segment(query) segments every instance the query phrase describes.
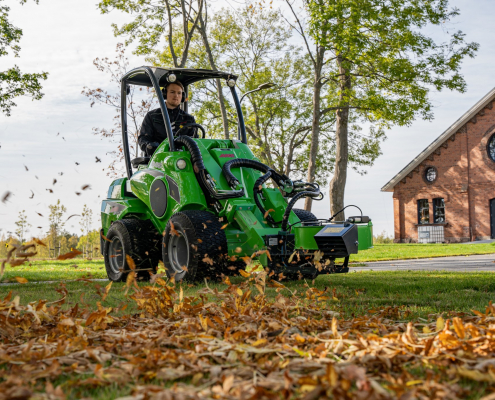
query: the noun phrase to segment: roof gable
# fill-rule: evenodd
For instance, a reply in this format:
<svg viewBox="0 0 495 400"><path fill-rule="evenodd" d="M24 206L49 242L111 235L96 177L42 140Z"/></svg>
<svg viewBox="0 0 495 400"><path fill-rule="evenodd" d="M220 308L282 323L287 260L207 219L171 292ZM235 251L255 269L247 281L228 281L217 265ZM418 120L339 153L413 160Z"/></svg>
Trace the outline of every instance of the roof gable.
<svg viewBox="0 0 495 400"><path fill-rule="evenodd" d="M417 167L450 138L458 132L481 111L490 103L495 99L495 87L489 92L455 122L407 165L386 184L381 189L382 192L393 192L394 187L403 179L416 169Z"/></svg>

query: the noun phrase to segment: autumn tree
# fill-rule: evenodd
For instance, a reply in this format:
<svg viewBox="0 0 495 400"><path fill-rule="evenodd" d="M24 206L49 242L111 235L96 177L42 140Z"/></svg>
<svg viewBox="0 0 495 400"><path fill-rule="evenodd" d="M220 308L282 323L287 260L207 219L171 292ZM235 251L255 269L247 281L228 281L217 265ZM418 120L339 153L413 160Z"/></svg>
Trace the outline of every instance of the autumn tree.
<svg viewBox="0 0 495 400"><path fill-rule="evenodd" d="M49 217L49 229L47 237L47 244L49 249L53 249L53 256L55 256L57 252L60 254L60 237L66 221L63 221L63 217L67 210L65 206L61 204L60 199L53 205L49 205L50 212Z"/></svg>
<svg viewBox="0 0 495 400"><path fill-rule="evenodd" d="M18 220L14 223L17 227L16 231L15 232L19 238L20 242L23 243L26 241L25 235L28 231L28 228L32 226L32 225L28 223L26 213L25 215L25 210L23 210L19 213Z"/></svg>
<svg viewBox="0 0 495 400"><path fill-rule="evenodd" d="M46 72L38 73L22 73L17 65L14 66L0 72L0 111L5 115L10 116L12 107L16 106L14 99L21 96L26 96L30 97L34 100L38 100L43 97L41 81L46 80L48 75ZM23 33L21 29L13 25L9 21L9 14L10 8L5 5L5 0L0 0L0 57L8 55L10 51L15 57L19 57L20 49L19 43ZM20 4L24 4L28 0L19 0ZM34 1L38 4L38 0Z"/></svg>
<svg viewBox="0 0 495 400"><path fill-rule="evenodd" d="M418 117L428 120L433 118L432 107L429 95L432 90L446 89L465 92L466 84L460 72L461 63L466 56L473 57L478 48L477 43L466 43L464 34L448 25L459 13L458 9L449 7L449 0L338 0L329 2L324 0L304 0L304 5L309 14L309 37L327 53L324 63L328 63L331 68L318 82L320 86L328 82L335 82L337 91L336 101L331 108L336 113L336 155L334 173L329 189L332 213L344 208L344 196L349 158L349 121L352 114L360 117L364 120L388 128L394 125L409 125ZM426 28L441 27L446 42L439 42L425 33Z"/></svg>
<svg viewBox="0 0 495 400"><path fill-rule="evenodd" d="M91 230L92 226L92 217L93 213L91 209L87 207L86 203L83 208L83 210L81 214L80 224L81 228L82 236L87 236ZM85 244L83 246L83 253L86 254L87 250L88 250Z"/></svg>
<svg viewBox="0 0 495 400"><path fill-rule="evenodd" d="M80 237L78 242L77 247L80 251L83 251L84 255L89 258L92 258L99 254L100 238L100 234L98 230L91 230L87 234Z"/></svg>
<svg viewBox="0 0 495 400"><path fill-rule="evenodd" d="M116 149L108 153L112 155L112 160L107 169L107 174L113 176L122 175L123 169L122 129L121 122L121 91L120 80L125 73L129 70L129 62L125 53L125 49L124 45L119 43L116 47L116 57L112 60L108 58L97 58L92 62L99 71L106 74L112 84L114 84L114 90L106 90L99 88L92 88L84 87L82 92L90 101L91 108L96 104L112 108L115 112L113 119L113 127L93 127L92 131L94 135L107 139L116 144ZM138 136L141 123L145 116L157 103L152 91L147 88L139 87L131 84L129 93L127 97L127 110L128 124L127 128L131 153L135 153L135 157L139 156Z"/></svg>

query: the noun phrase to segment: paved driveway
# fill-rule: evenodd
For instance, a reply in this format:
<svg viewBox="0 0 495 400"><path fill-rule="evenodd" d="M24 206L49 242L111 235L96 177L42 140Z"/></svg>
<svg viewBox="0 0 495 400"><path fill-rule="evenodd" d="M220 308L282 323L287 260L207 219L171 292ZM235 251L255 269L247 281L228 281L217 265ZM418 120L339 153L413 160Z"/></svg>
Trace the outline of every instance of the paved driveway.
<svg viewBox="0 0 495 400"><path fill-rule="evenodd" d="M388 261L371 262L365 263L367 267L351 267L350 271L362 271L366 270L381 271L410 270L436 270L473 272L474 271L495 271L495 254L489 254L485 255L460 256L450 257L443 257L423 259Z"/></svg>

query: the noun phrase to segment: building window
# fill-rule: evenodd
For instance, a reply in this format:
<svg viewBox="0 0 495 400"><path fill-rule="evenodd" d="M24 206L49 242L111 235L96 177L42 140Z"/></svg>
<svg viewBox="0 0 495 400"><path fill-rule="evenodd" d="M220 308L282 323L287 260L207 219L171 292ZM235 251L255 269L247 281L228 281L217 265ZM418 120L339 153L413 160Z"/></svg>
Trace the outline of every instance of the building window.
<svg viewBox="0 0 495 400"><path fill-rule="evenodd" d="M493 134L489 140L488 142L487 149L488 155L492 161L495 161L495 134Z"/></svg>
<svg viewBox="0 0 495 400"><path fill-rule="evenodd" d="M425 169L424 177L427 182L430 183L435 181L437 177L437 170L435 167L431 166Z"/></svg>
<svg viewBox="0 0 495 400"><path fill-rule="evenodd" d="M434 223L445 223L445 206L444 199L442 198L437 198L433 199L433 205Z"/></svg>
<svg viewBox="0 0 495 400"><path fill-rule="evenodd" d="M422 199L418 200L418 224L427 224L430 222L429 219L429 203L427 199Z"/></svg>

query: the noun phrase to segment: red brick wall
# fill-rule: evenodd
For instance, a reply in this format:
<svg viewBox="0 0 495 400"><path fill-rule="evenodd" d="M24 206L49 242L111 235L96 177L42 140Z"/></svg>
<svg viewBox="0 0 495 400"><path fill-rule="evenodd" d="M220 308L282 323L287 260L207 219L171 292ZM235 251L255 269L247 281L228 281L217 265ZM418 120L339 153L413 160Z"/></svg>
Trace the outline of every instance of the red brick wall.
<svg viewBox="0 0 495 400"><path fill-rule="evenodd" d="M485 239L491 236L489 201L495 197L495 163L487 155L486 148L488 140L495 131L495 109L491 103L432 154L417 168L398 184L394 188L394 224L395 240L403 242L418 241L417 229L418 217L417 200L428 199L430 208L430 222L433 222L433 199L438 197L445 198L446 224L444 230L446 241L467 241L471 239ZM437 179L432 183L426 182L424 178L425 169L433 165L437 170Z"/></svg>

